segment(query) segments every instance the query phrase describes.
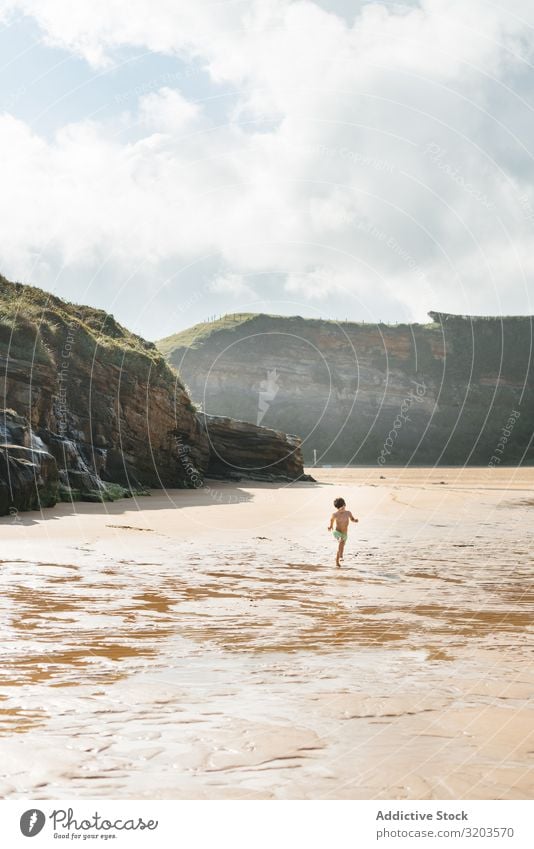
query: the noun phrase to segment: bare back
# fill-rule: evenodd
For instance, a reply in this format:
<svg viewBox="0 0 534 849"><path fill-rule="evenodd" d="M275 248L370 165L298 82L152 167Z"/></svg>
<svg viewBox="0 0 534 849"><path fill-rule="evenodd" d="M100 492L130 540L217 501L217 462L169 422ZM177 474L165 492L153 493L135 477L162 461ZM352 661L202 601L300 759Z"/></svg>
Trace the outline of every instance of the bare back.
<svg viewBox="0 0 534 849"><path fill-rule="evenodd" d="M354 520L352 513L344 508L342 508L333 513L333 519L335 523L335 529L343 533L346 533L348 528L349 523L351 519Z"/></svg>

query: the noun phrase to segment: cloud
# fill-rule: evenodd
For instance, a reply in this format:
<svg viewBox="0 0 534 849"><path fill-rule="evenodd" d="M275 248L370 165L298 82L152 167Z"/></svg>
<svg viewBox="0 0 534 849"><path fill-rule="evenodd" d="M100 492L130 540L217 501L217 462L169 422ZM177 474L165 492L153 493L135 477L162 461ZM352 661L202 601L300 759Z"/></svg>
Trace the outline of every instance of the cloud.
<svg viewBox="0 0 534 849"><path fill-rule="evenodd" d="M53 263L97 268L109 262L120 280L143 267L157 281L170 263L191 264L190 280L195 280L194 260L209 256L219 267L211 291L232 304L268 285L274 300L288 292L310 302L346 291L355 299L354 311L365 309L423 320L429 307L461 312L532 311L533 154L530 129L533 110L525 95L532 83L532 9L522 0L501 7L478 0L433 0L396 6L277 0L225 4L110 0L81 5L59 0L0 2L0 12L6 21L21 13L36 19L48 43L73 51L97 69L114 64L123 49L134 46L199 62L209 73L218 112L209 97L195 101L171 85L139 98L137 110L101 124L94 120L68 123L49 141L12 115L0 115L1 249L6 271L19 278L41 261L48 272ZM253 289L244 281L254 273L266 274ZM231 97L219 97L221 83L230 86Z"/></svg>
<svg viewBox="0 0 534 849"><path fill-rule="evenodd" d="M300 295L315 300L323 300L329 297L352 291L354 284L354 279L348 280L341 275L334 275L329 268L316 268L306 272L289 273L285 283L286 292Z"/></svg>
<svg viewBox="0 0 534 849"><path fill-rule="evenodd" d="M196 122L199 118L200 109L197 104L191 103L179 92L163 86L158 92L145 95L140 100L140 122L146 128L155 132L165 132L171 134L176 134L184 131L189 128L194 128Z"/></svg>
<svg viewBox="0 0 534 849"><path fill-rule="evenodd" d="M209 291L217 294L228 295L241 298L255 298L256 294L253 288L247 284L241 275L228 273L228 274L217 276L209 285Z"/></svg>

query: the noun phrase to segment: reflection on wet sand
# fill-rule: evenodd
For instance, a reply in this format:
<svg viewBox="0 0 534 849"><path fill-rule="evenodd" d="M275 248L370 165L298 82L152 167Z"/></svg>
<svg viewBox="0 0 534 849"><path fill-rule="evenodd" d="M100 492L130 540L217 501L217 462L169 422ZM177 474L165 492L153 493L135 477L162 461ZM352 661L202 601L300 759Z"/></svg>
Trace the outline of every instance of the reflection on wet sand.
<svg viewBox="0 0 534 849"><path fill-rule="evenodd" d="M17 556L1 561L3 642L0 684L0 733L4 769L0 792L5 797L268 798L531 798L533 794L532 634L534 591L528 529L521 499L503 486L475 501L473 484L455 474L454 486L430 489L434 482L411 475L399 503L403 483L364 486L354 472L334 472L354 502L371 504L351 540L343 570L333 569L329 538L321 530L333 490L327 486L283 491L272 505L268 488L255 487L252 502L226 509L243 516L243 526L201 538L187 527L196 515L161 507L119 523L89 511L76 542L53 540L58 562ZM295 510L304 491L310 526L299 542L291 537ZM25 547L46 545L33 527ZM220 504L202 506L203 514L217 518ZM73 520L66 514L55 520L55 527ZM135 524L149 533L131 534Z"/></svg>
<svg viewBox="0 0 534 849"><path fill-rule="evenodd" d="M39 725L42 718L44 720L46 715L44 711L34 710L25 710L21 708L6 708L0 707L0 735L6 735L25 732L34 726Z"/></svg>

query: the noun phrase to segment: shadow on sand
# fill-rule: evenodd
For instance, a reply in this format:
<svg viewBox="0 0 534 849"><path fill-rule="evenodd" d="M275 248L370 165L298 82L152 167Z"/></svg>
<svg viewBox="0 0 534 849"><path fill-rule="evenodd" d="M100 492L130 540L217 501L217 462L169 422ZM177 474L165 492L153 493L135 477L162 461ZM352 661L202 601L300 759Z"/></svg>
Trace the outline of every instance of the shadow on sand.
<svg viewBox="0 0 534 849"><path fill-rule="evenodd" d="M113 502L92 502L86 501L60 502L54 506L0 517L0 526L11 526L27 527L47 521L73 516L104 514L111 517L134 512L137 508L139 512L185 506L234 505L254 501L254 495L248 490L281 490L289 486L293 488L308 488L315 485L311 482L298 482L286 483L246 481L247 490L243 489L236 483L207 479L203 488L194 489L159 489L150 491L150 495L119 499Z"/></svg>

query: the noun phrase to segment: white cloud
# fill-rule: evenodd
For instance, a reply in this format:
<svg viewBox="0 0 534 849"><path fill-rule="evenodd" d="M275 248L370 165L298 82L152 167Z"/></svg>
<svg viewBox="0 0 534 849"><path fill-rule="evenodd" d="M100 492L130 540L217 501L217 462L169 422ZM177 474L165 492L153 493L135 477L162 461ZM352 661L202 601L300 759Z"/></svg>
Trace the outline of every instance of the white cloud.
<svg viewBox="0 0 534 849"><path fill-rule="evenodd" d="M341 275L335 275L329 268L316 268L306 272L291 273L287 276L285 287L287 292L315 300L323 300L330 297L353 291L355 282L354 277L348 281Z"/></svg>
<svg viewBox="0 0 534 849"><path fill-rule="evenodd" d="M140 98L137 114L117 117L117 127L87 121L66 125L55 139L46 141L11 115L0 116L1 250L7 273L20 278L39 252L49 266L51 253L65 262L98 266L110 258L127 274L147 263L155 269L175 257L184 262L210 255L228 269L215 279L213 291L230 299L251 295L246 274L274 270L284 290L312 300L341 291L352 291L361 304L374 308L382 301L421 319L428 308L482 311L530 311L533 165L530 128L532 107L519 96L534 72L526 60L532 53L532 9L522 0L502 7L477 0L429 0L403 7L366 2L353 17L328 13L326 2L274 0L228 3L126 0L73 4L64 0L0 1L0 10L6 18L18 11L36 18L48 41L79 54L97 68L112 62L118 49L132 45L171 55L194 58L208 69L215 83L232 84L234 95L225 120L212 120L209 100L195 104L170 86ZM138 141L123 142L124 119L136 130Z"/></svg>
<svg viewBox="0 0 534 849"><path fill-rule="evenodd" d="M140 119L143 125L154 132L180 133L187 129L192 129L199 118L199 109L198 105L190 102L177 91L165 87L156 92L148 94L140 98Z"/></svg>
<svg viewBox="0 0 534 849"><path fill-rule="evenodd" d="M96 0L73 3L69 0L0 0L0 15L7 20L17 12L35 18L49 44L70 50L80 55L95 67L107 66L112 61L114 52L124 46L146 47L150 51L171 54L182 52L195 53L207 43L217 44L217 50L224 50L225 45L239 37L239 32L248 15L247 2L214 3L210 0L198 0L194 3L177 0Z"/></svg>
<svg viewBox="0 0 534 849"><path fill-rule="evenodd" d="M228 295L241 298L255 298L256 294L253 288L247 284L242 276L237 274L228 273L224 275L218 275L209 285L209 291L217 294Z"/></svg>

